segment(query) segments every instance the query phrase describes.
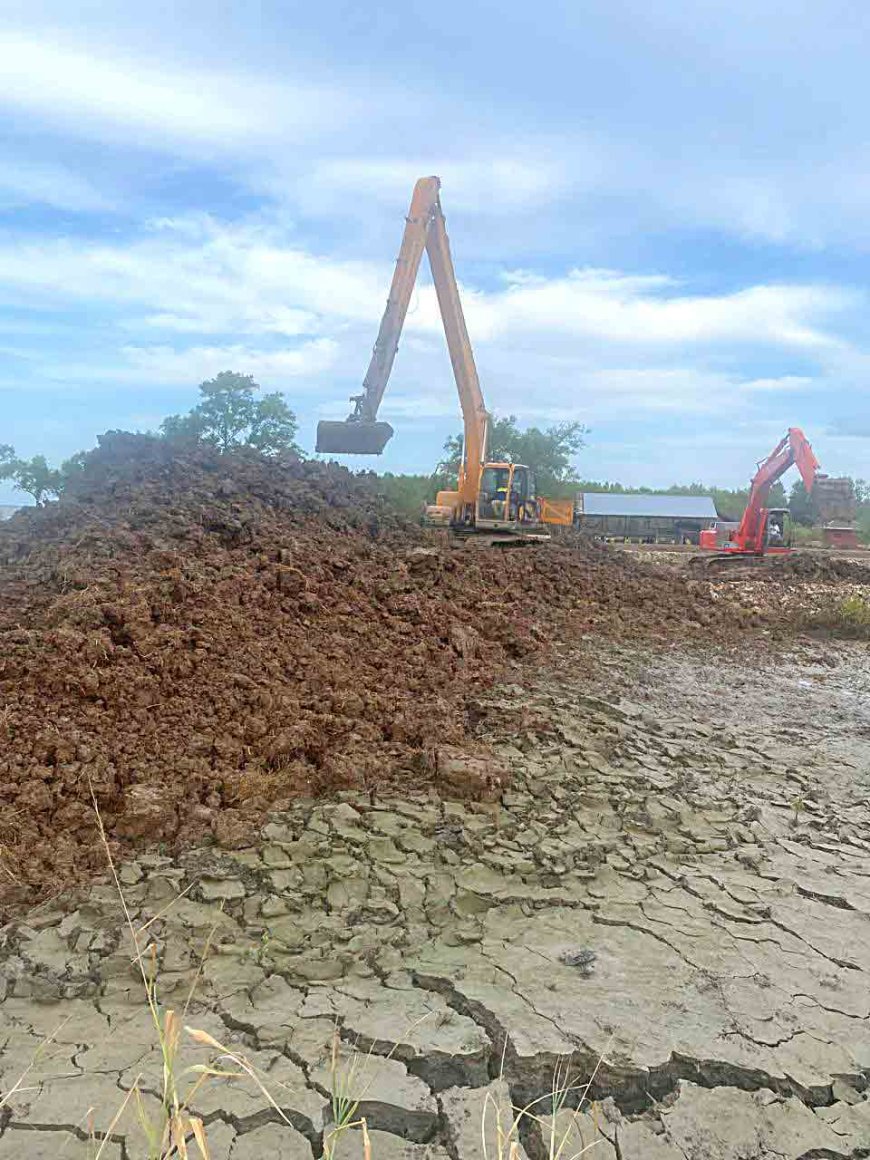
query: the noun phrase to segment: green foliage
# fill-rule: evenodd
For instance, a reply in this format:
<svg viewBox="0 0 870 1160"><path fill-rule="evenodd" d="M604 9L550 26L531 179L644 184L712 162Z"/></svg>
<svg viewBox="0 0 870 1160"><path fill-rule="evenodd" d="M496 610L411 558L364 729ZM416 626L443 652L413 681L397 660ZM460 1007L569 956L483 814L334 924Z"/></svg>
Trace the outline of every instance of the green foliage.
<svg viewBox="0 0 870 1160"><path fill-rule="evenodd" d="M821 531L815 527L793 522L791 529L791 537L793 546L798 547L814 544L820 545L822 541Z"/></svg>
<svg viewBox="0 0 870 1160"><path fill-rule="evenodd" d="M848 596L841 604L841 611L844 618L850 623L862 628L870 630L870 602L857 595Z"/></svg>
<svg viewBox="0 0 870 1160"><path fill-rule="evenodd" d="M261 389L252 376L225 371L199 385L200 401L188 414L169 416L160 426L162 437L172 440L199 440L210 443L224 451L243 445L251 446L269 455L284 450L302 453L294 441L297 428L296 416L277 391L258 398L254 394Z"/></svg>
<svg viewBox="0 0 870 1160"><path fill-rule="evenodd" d="M447 485L443 477L436 475L396 475L392 473L386 473L377 479L378 491L391 505L410 519L415 519L420 516L425 505L434 501L438 491Z"/></svg>
<svg viewBox="0 0 870 1160"><path fill-rule="evenodd" d="M65 489L69 482L83 471L89 457L89 453L85 451L80 451L61 463L60 472L62 490Z"/></svg>
<svg viewBox="0 0 870 1160"><path fill-rule="evenodd" d="M815 526L821 522L815 497L812 493L808 495L802 481L798 480L792 487L789 506L794 523ZM857 507L856 517L858 538L861 542L870 544L870 482L861 478L852 480Z"/></svg>
<svg viewBox="0 0 870 1160"><path fill-rule="evenodd" d="M12 447L8 445L0 445L0 480L9 479L15 488L30 495L38 506L42 506L49 498L60 496L71 479L83 469L88 453L81 451L61 463L60 468L54 468L49 465L43 455L38 455L28 460L17 458Z"/></svg>
<svg viewBox="0 0 870 1160"><path fill-rule="evenodd" d="M857 524L858 536L862 543L870 544L870 481L857 478L854 482L855 493L858 506L857 517Z"/></svg>
<svg viewBox="0 0 870 1160"><path fill-rule="evenodd" d="M160 434L168 440L197 440L204 437L205 425L204 421L198 413L194 410L185 415L171 415L164 419L160 427Z"/></svg>
<svg viewBox="0 0 870 1160"><path fill-rule="evenodd" d="M9 479L16 489L32 496L36 504L40 506L50 497L59 495L63 485L63 477L62 472L49 466L44 456L38 455L29 460L24 460L16 457L13 446L0 444L0 479Z"/></svg>
<svg viewBox="0 0 870 1160"><path fill-rule="evenodd" d="M817 507L813 495L806 490L803 480L799 479L792 486L789 498L789 510L794 523L806 526L812 526L818 522Z"/></svg>
<svg viewBox="0 0 870 1160"><path fill-rule="evenodd" d="M37 505L41 505L48 497L60 495L63 485L63 480L60 471L50 467L43 455L38 455L27 461L22 461L19 465L16 477L16 487L33 497Z"/></svg>
<svg viewBox="0 0 870 1160"><path fill-rule="evenodd" d="M808 618L808 627L822 629L835 636L851 639L870 640L870 602L856 594L842 599L835 599L815 610Z"/></svg>
<svg viewBox="0 0 870 1160"><path fill-rule="evenodd" d="M588 429L579 422L565 422L553 425L544 430L537 427L519 428L516 415L503 418L493 417L488 434L487 459L494 461L505 461L525 464L537 473L540 490L552 494L560 485L573 484L576 478L573 459L585 444L585 439ZM459 434L446 439L444 446L444 457L436 470L454 480L461 465L463 437Z"/></svg>
<svg viewBox="0 0 870 1160"><path fill-rule="evenodd" d="M295 416L279 392L265 394L255 405L255 412L247 442L262 452L269 453L285 449L300 452L294 441L297 429L297 424Z"/></svg>

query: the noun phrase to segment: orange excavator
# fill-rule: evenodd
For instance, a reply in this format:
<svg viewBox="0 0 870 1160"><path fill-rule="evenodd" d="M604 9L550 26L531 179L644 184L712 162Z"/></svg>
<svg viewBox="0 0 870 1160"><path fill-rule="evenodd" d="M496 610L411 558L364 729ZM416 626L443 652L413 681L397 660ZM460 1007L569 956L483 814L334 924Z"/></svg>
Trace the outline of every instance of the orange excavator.
<svg viewBox="0 0 870 1160"><path fill-rule="evenodd" d="M438 492L436 503L426 507L425 522L463 532L533 533L545 524L571 525L573 518L572 502L547 500L538 495L534 471L522 464L487 461L487 437L490 418L485 405L458 290L440 198L440 178L432 176L419 179L415 186L388 299L361 393L351 399L354 409L344 421L320 421L317 430L316 451L335 454L380 454L394 433L390 424L377 420L378 409L386 389L424 249L428 256L463 417L464 445L456 490Z"/></svg>
<svg viewBox="0 0 870 1160"><path fill-rule="evenodd" d="M772 487L793 465L797 466L807 492L815 492L819 509L823 510L827 500L835 504L842 481L832 480L819 472L820 465L807 438L800 428L791 427L767 458L760 462L751 483L750 496L739 525L732 533L728 542L719 547L715 528L700 533L700 548L719 552L716 556L702 560L701 564L735 561L761 561L766 555L786 555L792 552L789 533L790 514L787 508L768 508L767 503Z"/></svg>

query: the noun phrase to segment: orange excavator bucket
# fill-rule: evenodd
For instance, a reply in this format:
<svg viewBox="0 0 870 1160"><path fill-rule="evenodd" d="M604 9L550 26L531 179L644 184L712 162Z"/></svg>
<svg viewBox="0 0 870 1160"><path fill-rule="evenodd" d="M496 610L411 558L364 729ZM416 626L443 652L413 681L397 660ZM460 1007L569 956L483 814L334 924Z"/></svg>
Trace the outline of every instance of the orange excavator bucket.
<svg viewBox="0 0 870 1160"><path fill-rule="evenodd" d="M341 421L320 421L317 426L316 447L317 452L329 454L349 454L372 455L381 454L387 443L394 433L392 426L386 422L349 419Z"/></svg>

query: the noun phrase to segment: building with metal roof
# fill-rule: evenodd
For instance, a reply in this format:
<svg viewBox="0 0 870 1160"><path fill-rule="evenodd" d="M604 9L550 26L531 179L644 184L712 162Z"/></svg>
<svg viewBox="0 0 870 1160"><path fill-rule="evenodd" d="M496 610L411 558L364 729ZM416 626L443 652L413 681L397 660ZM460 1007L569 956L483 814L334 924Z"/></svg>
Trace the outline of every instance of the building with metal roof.
<svg viewBox="0 0 870 1160"><path fill-rule="evenodd" d="M712 497L700 496L671 495L658 493L636 494L583 492L577 496L576 511L579 526L593 535L608 539L648 542L697 543L700 531L716 524L717 512Z"/></svg>
<svg viewBox="0 0 870 1160"><path fill-rule="evenodd" d="M579 507L585 514L599 516L660 517L714 520L718 517L712 497L659 494L581 493Z"/></svg>

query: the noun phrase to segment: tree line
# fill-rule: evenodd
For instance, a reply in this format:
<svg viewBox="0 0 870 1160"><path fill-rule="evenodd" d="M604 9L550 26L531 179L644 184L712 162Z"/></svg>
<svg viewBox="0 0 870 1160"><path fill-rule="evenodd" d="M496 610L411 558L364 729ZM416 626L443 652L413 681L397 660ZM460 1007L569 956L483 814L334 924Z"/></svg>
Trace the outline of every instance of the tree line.
<svg viewBox="0 0 870 1160"><path fill-rule="evenodd" d="M298 425L296 416L279 392L262 393L253 376L225 371L199 385L199 401L188 413L166 417L155 435L170 441L201 441L225 452L242 445L271 456L285 450L303 456L296 440ZM747 489L721 489L695 482L662 489L627 487L615 482L583 479L577 471L576 458L585 445L588 430L581 422L567 421L543 429L536 427L521 428L515 415L493 418L488 433L488 455L491 460L522 463L536 470L540 492L554 498L571 498L578 492L613 492L633 494L710 495L721 517L738 520L750 495ZM441 490L453 488L461 462L464 437L459 433L446 439L441 459L431 474L384 474L379 477L383 494L399 508L414 516ZM12 446L0 443L0 480L6 479L40 505L60 495L69 482L83 468L88 452L80 452L53 468L41 454L26 460L17 457ZM809 527L819 522L813 499L799 479L787 494L779 482L771 491L770 506L787 507L796 523ZM854 480L862 538L870 542L870 481Z"/></svg>
<svg viewBox="0 0 870 1160"><path fill-rule="evenodd" d="M279 392L256 395L261 389L252 376L225 371L199 385L200 400L187 414L167 416L156 435L171 441L202 441L224 452L239 446L251 447L265 454L275 454L281 450L303 455L295 441L298 425L295 415ZM31 496L37 505L61 495L68 483L83 466L88 453L81 451L57 467L50 466L41 454L27 460L17 457L12 445L0 444L0 480L9 479L15 488Z"/></svg>

